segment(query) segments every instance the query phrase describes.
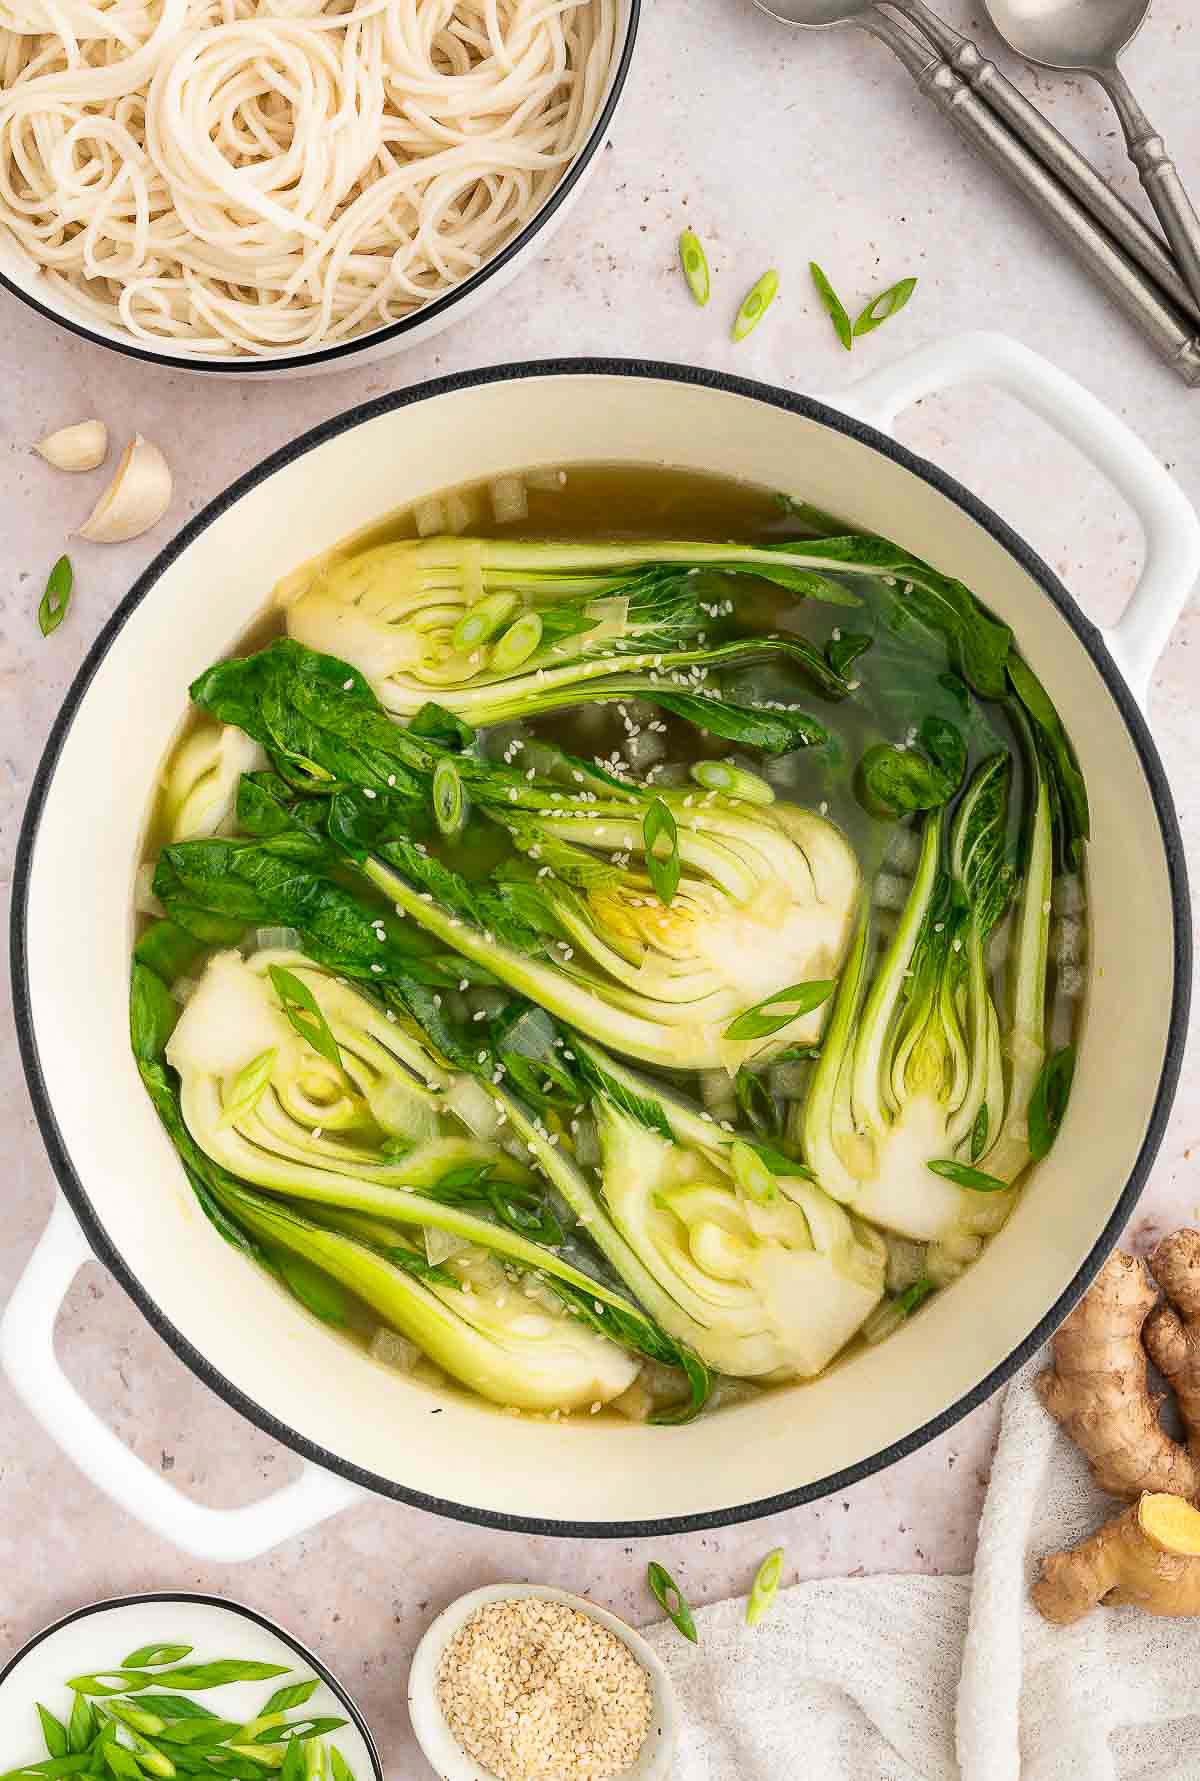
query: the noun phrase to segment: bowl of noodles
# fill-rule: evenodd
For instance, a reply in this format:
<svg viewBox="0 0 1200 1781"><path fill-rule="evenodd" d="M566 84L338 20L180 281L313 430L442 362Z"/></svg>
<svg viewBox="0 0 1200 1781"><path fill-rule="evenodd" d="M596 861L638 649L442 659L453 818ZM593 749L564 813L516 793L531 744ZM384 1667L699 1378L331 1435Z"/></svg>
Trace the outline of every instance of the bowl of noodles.
<svg viewBox="0 0 1200 1781"><path fill-rule="evenodd" d="M154 363L194 370L305 375L383 356L426 337L468 312L506 280L567 213L613 117L633 51L641 0L110 0L0 0L0 285L38 312L82 337Z"/></svg>

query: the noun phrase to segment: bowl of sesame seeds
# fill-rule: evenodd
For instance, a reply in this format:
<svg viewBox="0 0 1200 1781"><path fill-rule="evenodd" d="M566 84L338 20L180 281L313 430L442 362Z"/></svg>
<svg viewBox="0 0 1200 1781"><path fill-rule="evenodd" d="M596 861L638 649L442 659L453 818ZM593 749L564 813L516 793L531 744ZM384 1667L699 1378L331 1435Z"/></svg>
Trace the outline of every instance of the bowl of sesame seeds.
<svg viewBox="0 0 1200 1781"><path fill-rule="evenodd" d="M678 1734L679 1714L673 1686L662 1663L645 1640L618 1617L582 1597L560 1589L527 1584L497 1584L472 1591L451 1604L430 1626L415 1653L409 1680L409 1711L420 1747L442 1781L663 1781L670 1771Z"/></svg>

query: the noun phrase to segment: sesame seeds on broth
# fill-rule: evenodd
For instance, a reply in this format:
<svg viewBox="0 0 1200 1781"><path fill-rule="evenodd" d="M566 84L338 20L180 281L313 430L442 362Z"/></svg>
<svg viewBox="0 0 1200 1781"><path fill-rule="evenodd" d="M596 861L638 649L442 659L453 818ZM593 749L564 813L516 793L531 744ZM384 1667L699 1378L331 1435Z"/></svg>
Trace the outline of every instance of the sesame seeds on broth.
<svg viewBox="0 0 1200 1781"><path fill-rule="evenodd" d="M528 1596L485 1603L470 1616L443 1652L436 1675L436 1696L450 1729L463 1749L501 1781L614 1781L635 1765L650 1727L652 1699L648 1676L624 1641L571 1604Z"/></svg>

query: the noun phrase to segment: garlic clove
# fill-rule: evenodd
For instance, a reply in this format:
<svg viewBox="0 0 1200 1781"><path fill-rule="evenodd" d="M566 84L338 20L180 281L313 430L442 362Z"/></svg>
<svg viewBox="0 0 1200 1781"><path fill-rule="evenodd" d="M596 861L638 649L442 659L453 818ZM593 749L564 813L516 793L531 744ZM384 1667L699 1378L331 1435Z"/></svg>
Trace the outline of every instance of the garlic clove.
<svg viewBox="0 0 1200 1781"><path fill-rule="evenodd" d="M48 435L35 445L34 449L54 468L72 473L92 470L103 462L108 450L108 433L106 425L98 419L91 419L58 430Z"/></svg>
<svg viewBox="0 0 1200 1781"><path fill-rule="evenodd" d="M126 448L113 480L79 531L79 536L94 542L113 543L128 541L150 529L162 518L171 500L173 485L171 471L159 448L137 434Z"/></svg>

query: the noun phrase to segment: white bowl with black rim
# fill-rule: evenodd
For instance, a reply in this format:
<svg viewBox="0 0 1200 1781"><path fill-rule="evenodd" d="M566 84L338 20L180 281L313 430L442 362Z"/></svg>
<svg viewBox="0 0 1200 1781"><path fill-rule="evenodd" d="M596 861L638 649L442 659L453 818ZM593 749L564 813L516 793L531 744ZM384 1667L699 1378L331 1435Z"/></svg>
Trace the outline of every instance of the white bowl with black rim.
<svg viewBox="0 0 1200 1781"><path fill-rule="evenodd" d="M626 84L639 28L642 0L615 0L617 18L613 56L604 93L591 130L551 191L518 232L471 275L396 321L327 345L260 357L238 354L199 353L167 341L151 345L119 325L106 323L56 290L51 290L31 257L0 228L0 287L39 315L79 337L145 363L216 376L253 378L302 377L371 364L425 341L476 311L543 251L568 216L587 179L593 174Z"/></svg>
<svg viewBox="0 0 1200 1781"><path fill-rule="evenodd" d="M286 1631L251 1608L209 1595L181 1592L155 1592L100 1601L67 1614L29 1639L0 1669L0 1759L5 1769L46 1759L35 1703L42 1703L65 1723L72 1707L66 1680L111 1669L129 1654L154 1644L173 1643L193 1646L192 1663L229 1659L277 1664L289 1673L257 1685L263 1698L285 1683L317 1678L319 1686L303 1709L306 1714L344 1718L348 1723L328 1735L327 1744L339 1750L355 1781L385 1781L381 1758L363 1715L346 1688L312 1651ZM195 1700L217 1714L246 1722L250 1684L242 1682L204 1690Z"/></svg>
<svg viewBox="0 0 1200 1781"><path fill-rule="evenodd" d="M268 460L201 513L157 559L105 627L63 704L36 775L15 864L12 923L16 1019L33 1105L64 1196L0 1324L0 1360L26 1404L85 1471L131 1513L192 1552L226 1560L250 1557L370 1491L455 1518L531 1533L630 1538L696 1530L771 1513L844 1489L953 1426L1032 1355L1089 1284L1131 1213L1161 1140L1179 1072L1190 993L1190 913L1181 839L1168 785L1141 707L1155 660L1200 571L1200 523L1168 473L1116 417L1062 373L1003 335L977 334L937 343L873 375L834 405L704 370L630 362L574 361L494 368L395 393L329 423ZM1093 800L1089 900L1091 977L1071 1101L1057 1144L981 1259L884 1344L852 1353L819 1379L672 1429L508 1417L460 1394L432 1395L332 1335L209 1227L140 1082L128 1045L127 1010L134 878L159 765L186 710L188 684L242 635L280 576L391 511L445 489L521 470L625 461L738 478L761 488L791 488L860 529L882 533L976 589L1009 625L1075 740ZM992 510L888 435L899 410L937 389L972 380L998 383L1084 452L1138 511L1147 541L1144 574L1120 622L1101 634L1042 560ZM54 1356L54 1318L76 1272L94 1251L179 1356L229 1403L312 1463L282 1494L231 1512L197 1506L136 1458L81 1399Z"/></svg>

